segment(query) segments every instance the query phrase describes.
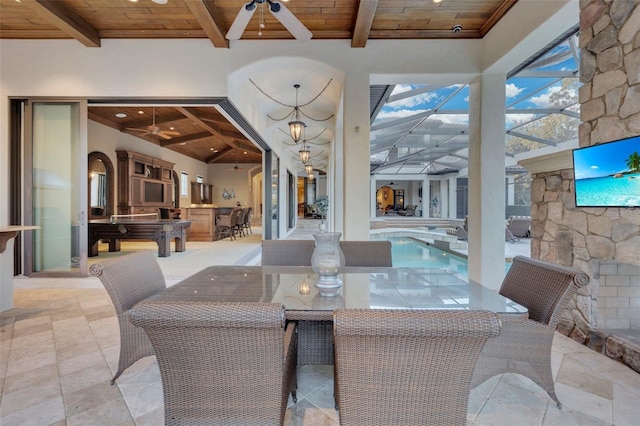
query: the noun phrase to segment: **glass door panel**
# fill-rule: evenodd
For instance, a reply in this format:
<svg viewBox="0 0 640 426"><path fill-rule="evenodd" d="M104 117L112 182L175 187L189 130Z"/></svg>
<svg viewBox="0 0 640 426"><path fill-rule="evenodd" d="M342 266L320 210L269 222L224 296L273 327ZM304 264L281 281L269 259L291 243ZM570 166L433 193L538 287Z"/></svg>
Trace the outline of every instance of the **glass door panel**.
<svg viewBox="0 0 640 426"><path fill-rule="evenodd" d="M31 256L24 274L37 275L85 276L87 272L87 229L86 225L87 187L87 160L86 139L87 125L86 102L72 102L34 101L29 103L27 110L27 133L25 155L25 187L29 190L25 198L25 211L31 213L31 224L41 227L34 232L27 251Z"/></svg>

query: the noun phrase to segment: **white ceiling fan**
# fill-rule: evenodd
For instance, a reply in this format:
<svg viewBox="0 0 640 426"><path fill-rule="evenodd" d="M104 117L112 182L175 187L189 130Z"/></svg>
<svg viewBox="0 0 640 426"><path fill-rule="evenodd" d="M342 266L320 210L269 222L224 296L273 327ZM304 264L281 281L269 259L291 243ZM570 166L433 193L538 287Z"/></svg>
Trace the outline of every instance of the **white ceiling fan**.
<svg viewBox="0 0 640 426"><path fill-rule="evenodd" d="M154 136L158 136L164 139L170 139L174 136L178 136L181 134L176 131L166 130L162 130L155 125L155 107L153 107L153 120L152 125L148 126L145 128L127 128L127 130L140 131L145 132L138 136L150 135Z"/></svg>
<svg viewBox="0 0 640 426"><path fill-rule="evenodd" d="M251 18L257 7L256 4L260 4L262 8L264 3L268 3L268 9L277 20L299 41L309 41L312 37L312 33L280 2L272 0L252 0L241 8L225 37L230 40L236 40L240 39ZM261 19L260 28L264 28L264 23Z"/></svg>

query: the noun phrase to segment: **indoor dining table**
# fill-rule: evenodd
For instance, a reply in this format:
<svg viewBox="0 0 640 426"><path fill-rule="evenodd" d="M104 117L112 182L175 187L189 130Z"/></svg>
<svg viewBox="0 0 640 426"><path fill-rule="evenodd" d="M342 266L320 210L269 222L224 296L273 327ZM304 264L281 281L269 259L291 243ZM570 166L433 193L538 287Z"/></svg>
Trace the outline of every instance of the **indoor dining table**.
<svg viewBox="0 0 640 426"><path fill-rule="evenodd" d="M342 267L339 277L343 284L335 296L323 296L314 285L318 278L311 267L285 266L209 266L178 283L147 299L156 301L211 302L262 302L281 303L284 307L287 320L298 321L299 339L298 364L333 364L332 318L334 309L341 308L385 309L408 309L413 310L442 309L489 310L500 315L528 318L527 309L492 290L446 269L403 267Z"/></svg>

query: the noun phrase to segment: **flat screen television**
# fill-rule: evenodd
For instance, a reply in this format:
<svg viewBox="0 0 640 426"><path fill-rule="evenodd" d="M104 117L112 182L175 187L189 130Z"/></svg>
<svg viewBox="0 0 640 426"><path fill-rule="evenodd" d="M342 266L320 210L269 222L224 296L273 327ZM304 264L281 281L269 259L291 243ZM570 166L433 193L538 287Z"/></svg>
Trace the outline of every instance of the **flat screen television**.
<svg viewBox="0 0 640 426"><path fill-rule="evenodd" d="M576 207L640 207L640 136L618 140L573 150L573 160L575 180L575 191Z"/></svg>
<svg viewBox="0 0 640 426"><path fill-rule="evenodd" d="M144 203L164 203L164 187L162 183L155 182L149 181L144 181Z"/></svg>

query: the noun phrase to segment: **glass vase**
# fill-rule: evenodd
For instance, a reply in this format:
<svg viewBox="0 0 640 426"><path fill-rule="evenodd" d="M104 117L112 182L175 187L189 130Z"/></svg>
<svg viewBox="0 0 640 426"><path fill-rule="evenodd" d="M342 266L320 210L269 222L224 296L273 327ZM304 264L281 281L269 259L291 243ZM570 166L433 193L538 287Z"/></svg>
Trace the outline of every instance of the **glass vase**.
<svg viewBox="0 0 640 426"><path fill-rule="evenodd" d="M311 261L313 270L320 276L315 284L322 296L336 296L338 289L342 287L343 283L337 276L341 268L345 264L344 255L340 247L339 241L342 233L334 232L325 232L312 235L316 241Z"/></svg>

